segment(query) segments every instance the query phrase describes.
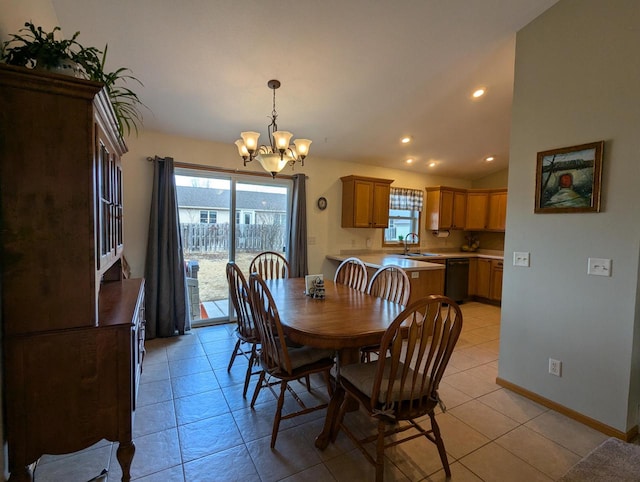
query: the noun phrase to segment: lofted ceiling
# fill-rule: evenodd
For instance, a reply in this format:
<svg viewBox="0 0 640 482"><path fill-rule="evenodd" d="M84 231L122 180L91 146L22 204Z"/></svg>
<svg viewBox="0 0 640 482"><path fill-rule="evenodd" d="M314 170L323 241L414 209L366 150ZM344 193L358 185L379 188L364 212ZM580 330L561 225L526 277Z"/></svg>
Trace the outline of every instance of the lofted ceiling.
<svg viewBox="0 0 640 482"><path fill-rule="evenodd" d="M516 32L558 0L173 0L51 0L66 37L80 30L79 40L84 46L108 47L107 68L129 67L145 86L135 89L150 111L144 111L144 128L195 138L232 144L243 130L259 131L264 143L272 105L272 91L266 86L269 79L279 79L282 84L276 95L279 128L312 140L309 161L315 156L467 179L480 178L507 167ZM471 93L481 85L487 93L478 100L472 100ZM404 134L413 138L407 146L399 142ZM483 161L489 154L496 158L490 163Z"/></svg>

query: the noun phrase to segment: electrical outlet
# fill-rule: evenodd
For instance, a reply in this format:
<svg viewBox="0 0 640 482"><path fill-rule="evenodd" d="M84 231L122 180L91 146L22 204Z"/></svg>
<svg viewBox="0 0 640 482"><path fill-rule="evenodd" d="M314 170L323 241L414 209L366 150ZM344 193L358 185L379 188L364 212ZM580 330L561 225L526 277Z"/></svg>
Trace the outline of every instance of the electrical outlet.
<svg viewBox="0 0 640 482"><path fill-rule="evenodd" d="M549 359L549 373L555 376L561 377L562 362L561 361L550 358Z"/></svg>
<svg viewBox="0 0 640 482"><path fill-rule="evenodd" d="M419 278L419 271L412 271L411 273L411 277L412 279L417 278Z"/></svg>
<svg viewBox="0 0 640 482"><path fill-rule="evenodd" d="M529 267L530 265L530 253L528 252L514 252L513 259L513 265L516 266L525 267Z"/></svg>

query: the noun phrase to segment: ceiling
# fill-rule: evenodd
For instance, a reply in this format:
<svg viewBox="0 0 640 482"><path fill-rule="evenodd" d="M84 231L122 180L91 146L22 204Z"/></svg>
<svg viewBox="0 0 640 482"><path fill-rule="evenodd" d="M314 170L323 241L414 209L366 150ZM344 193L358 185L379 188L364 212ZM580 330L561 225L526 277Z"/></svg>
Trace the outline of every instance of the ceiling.
<svg viewBox="0 0 640 482"><path fill-rule="evenodd" d="M309 161L315 156L474 180L508 166L510 114L513 85L515 33L558 0L217 0L51 0L65 36L80 30L79 40L84 46L108 47L107 69L129 67L144 86L135 89L149 110L144 112L144 128L185 136L232 144L243 130L259 131L264 143L272 105L272 92L267 86L268 79L279 79L282 84L276 95L279 128L312 140ZM481 85L488 90L480 100L472 100L471 93ZM412 143L403 146L399 139L406 134L412 136ZM482 160L490 154L496 157L490 164Z"/></svg>

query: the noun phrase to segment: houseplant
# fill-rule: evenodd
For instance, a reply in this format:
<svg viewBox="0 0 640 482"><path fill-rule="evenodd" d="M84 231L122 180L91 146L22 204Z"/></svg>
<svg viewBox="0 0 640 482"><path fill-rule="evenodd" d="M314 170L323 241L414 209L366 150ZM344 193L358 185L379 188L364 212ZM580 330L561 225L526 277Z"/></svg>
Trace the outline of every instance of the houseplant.
<svg viewBox="0 0 640 482"><path fill-rule="evenodd" d="M129 68L120 68L110 73L105 70L107 47L102 51L94 47L84 47L76 40L81 32L77 32L69 39L57 39L55 33L61 30L57 25L51 32L45 32L43 28L27 21L17 34L11 34L10 39L0 45L0 61L12 65L49 70L60 73L65 73L103 83L115 112L120 135L130 134L132 129L138 134L138 126L142 124L142 116L140 108L144 106L135 92L124 85L129 81L143 85L140 81L131 75Z"/></svg>

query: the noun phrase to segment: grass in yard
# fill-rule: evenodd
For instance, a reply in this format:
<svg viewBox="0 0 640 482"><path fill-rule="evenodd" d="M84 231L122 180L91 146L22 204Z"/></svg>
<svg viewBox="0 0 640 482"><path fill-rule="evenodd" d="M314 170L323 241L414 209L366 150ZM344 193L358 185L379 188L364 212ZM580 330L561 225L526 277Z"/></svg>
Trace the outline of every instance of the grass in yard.
<svg viewBox="0 0 640 482"><path fill-rule="evenodd" d="M185 253L184 257L186 261L198 261L199 265L198 278L200 301L216 301L228 298L228 286L226 278L226 265L228 262L228 254L223 252L218 253ZM242 271L246 278L249 274L249 266L252 259L260 252L242 252L236 254L236 263Z"/></svg>

